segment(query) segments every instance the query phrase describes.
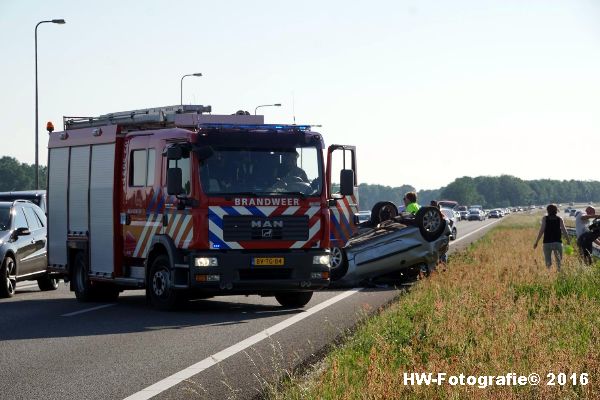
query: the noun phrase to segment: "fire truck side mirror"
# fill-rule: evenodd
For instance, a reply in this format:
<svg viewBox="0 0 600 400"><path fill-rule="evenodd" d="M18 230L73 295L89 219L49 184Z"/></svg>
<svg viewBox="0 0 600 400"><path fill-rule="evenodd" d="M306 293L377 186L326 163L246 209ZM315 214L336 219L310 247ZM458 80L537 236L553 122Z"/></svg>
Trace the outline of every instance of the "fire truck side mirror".
<svg viewBox="0 0 600 400"><path fill-rule="evenodd" d="M169 195L175 195L175 196L179 195L183 192L182 183L182 172L181 168L174 167L176 168L168 168L167 173L167 191Z"/></svg>
<svg viewBox="0 0 600 400"><path fill-rule="evenodd" d="M340 171L340 194L343 196L350 196L354 195L354 171L350 169L345 169Z"/></svg>

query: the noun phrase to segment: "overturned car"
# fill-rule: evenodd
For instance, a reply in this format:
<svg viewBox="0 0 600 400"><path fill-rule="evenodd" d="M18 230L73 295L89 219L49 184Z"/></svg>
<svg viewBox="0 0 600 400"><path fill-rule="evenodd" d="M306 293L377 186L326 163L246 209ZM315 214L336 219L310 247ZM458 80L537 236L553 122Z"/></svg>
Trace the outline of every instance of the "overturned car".
<svg viewBox="0 0 600 400"><path fill-rule="evenodd" d="M370 220L359 225L359 229L342 250L342 262L335 268L331 269L332 286L355 286L381 278L399 276L401 272L418 267L433 270L442 256L447 252L449 243L450 229L440 210L435 207L421 207L416 215L402 213L398 215L397 207L391 202L380 202L373 207Z"/></svg>

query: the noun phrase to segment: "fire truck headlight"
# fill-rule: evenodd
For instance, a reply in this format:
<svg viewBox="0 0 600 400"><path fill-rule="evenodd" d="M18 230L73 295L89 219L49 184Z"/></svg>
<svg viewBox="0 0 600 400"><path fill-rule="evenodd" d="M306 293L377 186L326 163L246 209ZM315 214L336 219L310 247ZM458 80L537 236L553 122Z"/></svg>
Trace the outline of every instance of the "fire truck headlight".
<svg viewBox="0 0 600 400"><path fill-rule="evenodd" d="M198 267L214 267L218 266L218 261L216 257L199 257L195 258L195 266Z"/></svg>
<svg viewBox="0 0 600 400"><path fill-rule="evenodd" d="M316 265L329 265L330 263L330 256L328 255L320 255L318 256L314 256L313 259L313 264Z"/></svg>

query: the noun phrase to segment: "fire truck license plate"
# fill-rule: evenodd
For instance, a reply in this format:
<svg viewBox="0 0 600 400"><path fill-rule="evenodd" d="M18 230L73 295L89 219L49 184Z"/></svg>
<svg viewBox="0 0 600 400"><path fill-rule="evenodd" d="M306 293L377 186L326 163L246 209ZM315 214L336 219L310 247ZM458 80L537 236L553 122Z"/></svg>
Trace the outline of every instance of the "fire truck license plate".
<svg viewBox="0 0 600 400"><path fill-rule="evenodd" d="M284 264L284 258L282 257L254 257L253 260L253 265L258 266L283 266Z"/></svg>

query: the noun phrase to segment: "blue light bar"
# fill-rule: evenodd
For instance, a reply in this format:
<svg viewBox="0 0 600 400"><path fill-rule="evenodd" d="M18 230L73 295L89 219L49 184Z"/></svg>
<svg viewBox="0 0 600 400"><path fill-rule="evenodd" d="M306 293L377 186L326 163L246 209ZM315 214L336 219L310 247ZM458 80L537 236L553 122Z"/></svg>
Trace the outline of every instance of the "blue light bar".
<svg viewBox="0 0 600 400"><path fill-rule="evenodd" d="M201 130L230 130L254 132L308 132L312 129L310 125L290 125L268 124L250 124L246 125L238 124L229 124L207 123L200 123L197 127Z"/></svg>

